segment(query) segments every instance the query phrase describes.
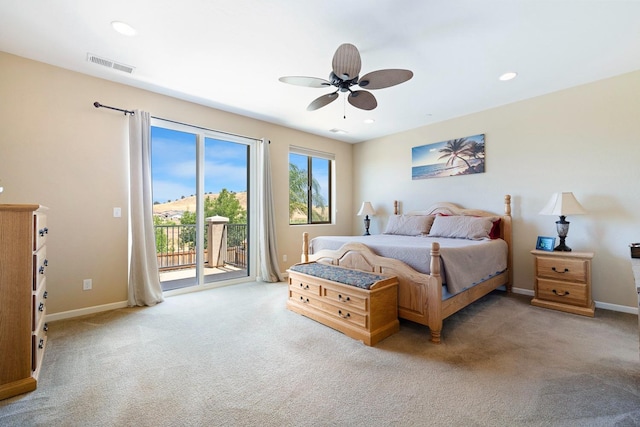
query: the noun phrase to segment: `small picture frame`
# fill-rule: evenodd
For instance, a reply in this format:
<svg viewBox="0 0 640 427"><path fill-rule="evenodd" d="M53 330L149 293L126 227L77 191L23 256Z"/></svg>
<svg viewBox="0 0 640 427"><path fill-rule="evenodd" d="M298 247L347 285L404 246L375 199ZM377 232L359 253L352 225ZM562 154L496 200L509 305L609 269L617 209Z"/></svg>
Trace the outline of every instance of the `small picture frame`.
<svg viewBox="0 0 640 427"><path fill-rule="evenodd" d="M556 238L552 237L538 236L537 240L536 249L537 250L548 251L552 251L554 250Z"/></svg>

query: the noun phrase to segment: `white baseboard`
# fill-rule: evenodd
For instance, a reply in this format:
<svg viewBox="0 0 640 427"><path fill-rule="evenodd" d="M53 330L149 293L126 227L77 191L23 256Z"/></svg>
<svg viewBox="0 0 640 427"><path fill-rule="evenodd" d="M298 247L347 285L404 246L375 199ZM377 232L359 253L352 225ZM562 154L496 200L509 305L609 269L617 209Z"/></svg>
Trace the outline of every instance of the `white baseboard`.
<svg viewBox="0 0 640 427"><path fill-rule="evenodd" d="M632 314L638 314L639 312L638 307L632 307L614 304L595 301L596 308ZM534 291L529 289L513 288L513 293L525 295L533 297L534 295Z"/></svg>
<svg viewBox="0 0 640 427"><path fill-rule="evenodd" d="M96 306L46 315L46 322L66 319L117 309L127 307L127 301L120 302ZM638 314L639 312L638 308L607 303L600 302L596 301L596 308L598 308L632 314ZM533 297L534 295L534 291L529 289L517 288L513 287L512 292ZM288 276L285 272L284 276Z"/></svg>
<svg viewBox="0 0 640 427"><path fill-rule="evenodd" d="M128 304L126 300L121 302L113 303L73 310L58 313L50 314L46 315L46 321L48 322L72 318L107 311L123 308L127 307Z"/></svg>

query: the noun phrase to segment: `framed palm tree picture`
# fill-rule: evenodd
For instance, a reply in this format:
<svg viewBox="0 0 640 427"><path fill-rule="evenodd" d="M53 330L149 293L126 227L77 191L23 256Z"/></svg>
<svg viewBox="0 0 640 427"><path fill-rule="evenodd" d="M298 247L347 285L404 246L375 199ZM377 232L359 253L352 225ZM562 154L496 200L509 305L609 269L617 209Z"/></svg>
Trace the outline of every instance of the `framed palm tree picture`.
<svg viewBox="0 0 640 427"><path fill-rule="evenodd" d="M480 134L414 147L412 149L412 179L414 180L481 173L485 172L485 134Z"/></svg>

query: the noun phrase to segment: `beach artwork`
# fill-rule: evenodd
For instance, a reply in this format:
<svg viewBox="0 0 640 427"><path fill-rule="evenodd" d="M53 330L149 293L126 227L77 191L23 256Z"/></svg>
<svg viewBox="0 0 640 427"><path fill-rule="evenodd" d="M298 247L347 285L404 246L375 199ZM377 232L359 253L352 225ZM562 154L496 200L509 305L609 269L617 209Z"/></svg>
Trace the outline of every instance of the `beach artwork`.
<svg viewBox="0 0 640 427"><path fill-rule="evenodd" d="M481 173L485 172L485 134L480 134L416 147L412 147L412 179L415 180Z"/></svg>

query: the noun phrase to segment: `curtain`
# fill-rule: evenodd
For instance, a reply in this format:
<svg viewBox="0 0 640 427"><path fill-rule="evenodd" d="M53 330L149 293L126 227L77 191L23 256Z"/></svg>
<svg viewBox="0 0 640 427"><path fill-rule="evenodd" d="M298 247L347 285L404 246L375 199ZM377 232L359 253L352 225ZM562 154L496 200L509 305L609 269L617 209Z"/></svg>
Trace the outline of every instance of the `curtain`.
<svg viewBox="0 0 640 427"><path fill-rule="evenodd" d="M269 148L270 141L263 139L259 143L259 148L258 152L260 172L259 180L259 204L258 210L259 230L259 264L260 280L267 282L276 282L284 280L279 271L276 232L275 228L274 207L271 178L271 172Z"/></svg>
<svg viewBox="0 0 640 427"><path fill-rule="evenodd" d="M148 112L136 110L129 118L129 151L130 173L130 230L131 234L129 264L128 306L151 306L164 300L160 283L157 263L153 219L150 132L150 116Z"/></svg>

